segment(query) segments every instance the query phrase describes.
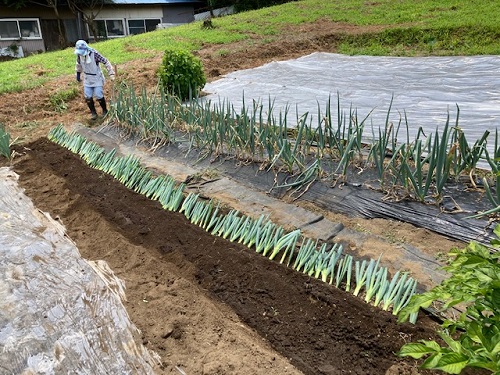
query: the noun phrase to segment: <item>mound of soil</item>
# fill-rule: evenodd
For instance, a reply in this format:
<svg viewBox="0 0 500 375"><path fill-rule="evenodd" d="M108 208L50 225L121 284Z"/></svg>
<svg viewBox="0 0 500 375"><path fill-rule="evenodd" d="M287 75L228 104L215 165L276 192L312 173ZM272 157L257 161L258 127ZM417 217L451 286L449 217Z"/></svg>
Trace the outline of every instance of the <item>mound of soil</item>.
<svg viewBox="0 0 500 375"><path fill-rule="evenodd" d="M295 371L283 358L305 374L418 374L414 361L398 359L394 354L405 342L422 338L428 339L434 336L435 323L423 315L417 325L398 324L392 314L374 308L348 293L296 272L265 258L245 247L210 235L201 228L191 225L182 214L164 211L159 204L129 190L108 175L91 169L78 157L45 139L17 148L18 155L11 166L20 176L20 184L38 208L61 220L84 257L88 259L104 259L126 283L128 300L127 307L133 321L143 333L143 343L162 357L162 373L175 373L175 367L183 368L188 374L253 374L262 373L287 374ZM243 323L254 331L236 329ZM281 355L273 354L267 343Z"/></svg>

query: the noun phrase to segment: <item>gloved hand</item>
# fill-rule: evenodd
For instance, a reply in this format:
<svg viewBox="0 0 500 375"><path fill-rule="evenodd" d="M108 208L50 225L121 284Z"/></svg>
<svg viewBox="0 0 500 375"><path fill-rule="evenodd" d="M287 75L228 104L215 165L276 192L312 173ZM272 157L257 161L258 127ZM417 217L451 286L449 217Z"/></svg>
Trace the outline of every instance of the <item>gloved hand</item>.
<svg viewBox="0 0 500 375"><path fill-rule="evenodd" d="M111 81L114 81L115 79L115 75L110 75L109 77Z"/></svg>
<svg viewBox="0 0 500 375"><path fill-rule="evenodd" d="M81 82L81 74L82 73L78 72L76 74L76 80L79 82Z"/></svg>

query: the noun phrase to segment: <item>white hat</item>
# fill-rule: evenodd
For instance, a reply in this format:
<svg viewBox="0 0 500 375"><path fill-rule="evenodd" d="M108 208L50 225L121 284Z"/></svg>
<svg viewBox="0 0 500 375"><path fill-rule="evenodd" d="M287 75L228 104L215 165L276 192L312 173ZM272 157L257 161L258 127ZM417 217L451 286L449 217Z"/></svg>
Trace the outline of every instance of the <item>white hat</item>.
<svg viewBox="0 0 500 375"><path fill-rule="evenodd" d="M83 40L78 40L75 45L75 49L74 53L83 56L87 54L89 50L89 47L87 43Z"/></svg>

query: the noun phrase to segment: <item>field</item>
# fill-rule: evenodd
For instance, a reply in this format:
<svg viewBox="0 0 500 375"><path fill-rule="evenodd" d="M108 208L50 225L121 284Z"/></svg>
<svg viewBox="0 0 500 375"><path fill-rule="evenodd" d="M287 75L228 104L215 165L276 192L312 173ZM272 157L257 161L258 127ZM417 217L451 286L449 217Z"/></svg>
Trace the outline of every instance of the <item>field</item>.
<svg viewBox="0 0 500 375"><path fill-rule="evenodd" d="M55 110L49 99L63 88L75 88L73 74L61 76L36 87L0 95L0 119L17 143L12 163L0 157L1 165L10 165L20 176L20 184L39 209L48 212L66 226L69 235L85 259L104 259L127 285L127 310L132 320L141 331L143 344L160 355L162 363L157 368L158 374L275 374L315 374L404 375L433 373L419 369L416 361L396 357L394 353L406 342L435 337L436 322L422 314L416 325L398 324L392 314L374 308L349 294L270 261L240 245L212 236L187 221L183 215L162 210L159 204L132 192L107 175L89 168L77 156L45 139L49 129L60 123L67 124L82 122L91 127L97 124L87 122L88 114L82 99L78 97L65 101L63 109ZM234 41L223 45L207 43L195 52L202 61L207 78L211 80L231 71L259 66L270 61L294 58L318 51L339 52L339 36L356 36L385 29L383 25L362 25L319 18L313 22L288 25L285 32L270 38L256 35L253 41ZM460 244L437 234L401 222L357 219L326 211L325 216L333 218L353 230L366 233L389 248L405 242L435 257ZM118 71L119 81L153 90L156 85L156 70L162 58L158 55L119 64ZM35 70L44 75L44 66L35 66ZM112 100L112 89L107 86L108 97ZM318 207L308 204L306 208L319 211Z"/></svg>

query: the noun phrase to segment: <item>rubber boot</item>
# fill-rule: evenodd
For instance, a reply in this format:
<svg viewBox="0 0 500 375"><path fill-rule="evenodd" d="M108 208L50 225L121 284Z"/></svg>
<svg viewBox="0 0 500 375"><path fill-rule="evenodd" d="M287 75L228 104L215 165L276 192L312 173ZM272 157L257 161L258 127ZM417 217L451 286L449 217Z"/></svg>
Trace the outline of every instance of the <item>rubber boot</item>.
<svg viewBox="0 0 500 375"><path fill-rule="evenodd" d="M88 106L90 110L91 114L91 120L96 120L98 116L97 115L97 114L93 98L89 98L91 99L85 99Z"/></svg>
<svg viewBox="0 0 500 375"><path fill-rule="evenodd" d="M108 112L107 107L106 100L104 97L100 99L98 99L98 101L101 107L103 112L102 113L103 117L107 115Z"/></svg>

